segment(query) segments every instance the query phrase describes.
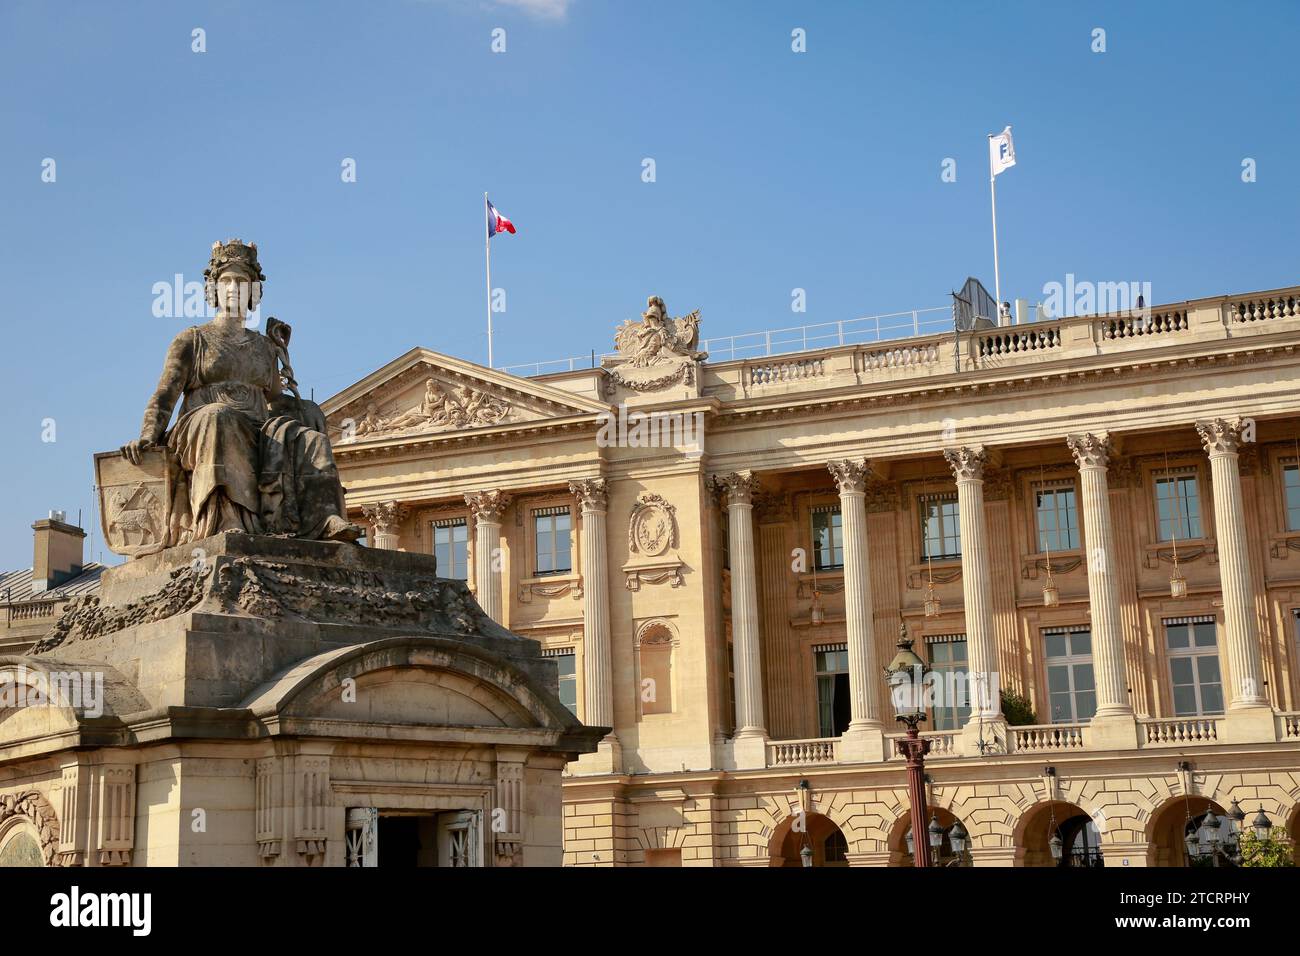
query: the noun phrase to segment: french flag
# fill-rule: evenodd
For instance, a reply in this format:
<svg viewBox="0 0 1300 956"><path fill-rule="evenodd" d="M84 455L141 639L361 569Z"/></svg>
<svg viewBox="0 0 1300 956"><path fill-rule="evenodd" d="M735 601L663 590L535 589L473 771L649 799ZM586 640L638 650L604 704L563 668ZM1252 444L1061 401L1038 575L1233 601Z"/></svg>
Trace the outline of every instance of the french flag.
<svg viewBox="0 0 1300 956"><path fill-rule="evenodd" d="M487 203L488 239L498 233L505 232L516 234L516 228L510 220L502 215L485 197Z"/></svg>

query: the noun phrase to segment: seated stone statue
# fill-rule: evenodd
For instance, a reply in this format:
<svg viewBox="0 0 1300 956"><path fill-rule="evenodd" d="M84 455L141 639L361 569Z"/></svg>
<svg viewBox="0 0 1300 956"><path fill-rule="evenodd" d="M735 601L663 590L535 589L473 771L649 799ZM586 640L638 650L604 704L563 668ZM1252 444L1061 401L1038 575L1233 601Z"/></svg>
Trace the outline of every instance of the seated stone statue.
<svg viewBox="0 0 1300 956"><path fill-rule="evenodd" d="M214 244L205 277L208 302L219 310L214 320L179 333L169 348L157 389L146 407L140 437L121 448L124 459L139 465L143 450L165 445L175 466L177 489L173 492L167 545L177 545L229 530L321 540L355 541L364 530L347 521L343 493L320 407L298 396L287 354L290 326L268 319L266 335L246 327L246 317L260 302L264 278L254 245L235 240ZM167 428L179 398L181 410L173 427Z"/></svg>

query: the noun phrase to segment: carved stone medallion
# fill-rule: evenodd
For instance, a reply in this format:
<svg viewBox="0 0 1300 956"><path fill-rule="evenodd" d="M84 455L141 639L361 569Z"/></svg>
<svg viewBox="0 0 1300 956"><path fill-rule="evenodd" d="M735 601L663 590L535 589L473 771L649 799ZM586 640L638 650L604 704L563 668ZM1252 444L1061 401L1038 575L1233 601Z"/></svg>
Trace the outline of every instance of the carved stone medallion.
<svg viewBox="0 0 1300 956"><path fill-rule="evenodd" d="M661 556L670 548L677 546L677 535L678 531L674 507L658 494L642 493L634 505L629 525L629 548L631 552L653 557Z"/></svg>

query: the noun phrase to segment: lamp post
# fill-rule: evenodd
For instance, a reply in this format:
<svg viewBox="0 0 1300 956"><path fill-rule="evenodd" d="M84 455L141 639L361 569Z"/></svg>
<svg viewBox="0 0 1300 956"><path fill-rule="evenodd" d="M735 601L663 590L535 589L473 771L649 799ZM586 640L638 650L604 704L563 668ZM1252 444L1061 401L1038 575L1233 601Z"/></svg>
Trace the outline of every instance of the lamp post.
<svg viewBox="0 0 1300 956"><path fill-rule="evenodd" d="M1189 862L1222 866L1240 866L1244 862L1241 841L1242 828L1246 815L1234 797L1227 814L1216 815L1209 809L1194 832L1186 833L1185 839ZM1261 808L1253 820L1251 826L1257 839L1261 842L1268 840L1272 827L1272 822Z"/></svg>
<svg viewBox="0 0 1300 956"><path fill-rule="evenodd" d="M930 748L930 741L919 736L918 724L925 719L925 676L929 668L912 650L913 642L908 638L906 623L901 623L899 633L898 652L884 671L897 719L906 725L906 737L897 742L898 751L906 758L912 837L910 841L916 868L932 866L931 843L932 835L923 827L927 816L924 781L924 758ZM942 828L939 828L939 842L942 843ZM935 819L930 828L939 827Z"/></svg>

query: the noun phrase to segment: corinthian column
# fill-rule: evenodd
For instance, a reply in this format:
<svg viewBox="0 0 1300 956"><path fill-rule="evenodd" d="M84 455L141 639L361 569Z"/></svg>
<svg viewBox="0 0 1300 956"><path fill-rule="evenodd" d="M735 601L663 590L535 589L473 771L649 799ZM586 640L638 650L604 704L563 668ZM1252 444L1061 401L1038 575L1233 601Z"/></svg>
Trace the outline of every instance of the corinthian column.
<svg viewBox="0 0 1300 956"><path fill-rule="evenodd" d="M388 501L362 507L363 514L373 527L373 546L378 549L397 550L399 542L398 529L409 513L406 506L395 501Z"/></svg>
<svg viewBox="0 0 1300 956"><path fill-rule="evenodd" d="M971 721L1001 719L1000 690L991 595L991 578L984 508L984 471L987 455L985 448L960 447L943 451L955 477L958 495L963 596L972 702Z"/></svg>
<svg viewBox="0 0 1300 956"><path fill-rule="evenodd" d="M1250 588L1250 572L1238 457L1242 436L1242 421L1217 419L1195 423L1211 465L1214 515L1225 620L1228 667L1232 681L1230 709L1239 709L1268 706L1263 690L1260 635Z"/></svg>
<svg viewBox="0 0 1300 956"><path fill-rule="evenodd" d="M865 461L840 460L828 463L828 468L836 482L840 495L844 553L844 585L848 663L850 680L851 718L848 733L853 734L870 729L881 730L879 679L881 670L874 642L873 608L869 574L865 500L865 485L869 468Z"/></svg>
<svg viewBox="0 0 1300 956"><path fill-rule="evenodd" d="M581 544L583 587L583 640L584 722L590 726L613 727L614 719L610 630L606 528L607 484L603 477L570 482L569 487L581 506Z"/></svg>
<svg viewBox="0 0 1300 956"><path fill-rule="evenodd" d="M1107 470L1112 441L1107 433L1068 435L1067 442L1079 469L1085 541L1088 555L1086 564L1091 618L1091 638L1097 698L1096 716L1101 718L1133 715L1128 695L1113 534L1110 514Z"/></svg>
<svg viewBox="0 0 1300 956"><path fill-rule="evenodd" d="M500 541L501 534L501 517L509 501L509 495L499 490L487 490L465 495L465 500L474 514L476 521L475 550L475 566L478 603L494 622L503 624Z"/></svg>
<svg viewBox="0 0 1300 956"><path fill-rule="evenodd" d="M765 738L758 611L752 517L752 497L758 486L757 479L750 471L714 477L714 486L725 492L728 514L731 575L731 609L735 682L737 738Z"/></svg>

